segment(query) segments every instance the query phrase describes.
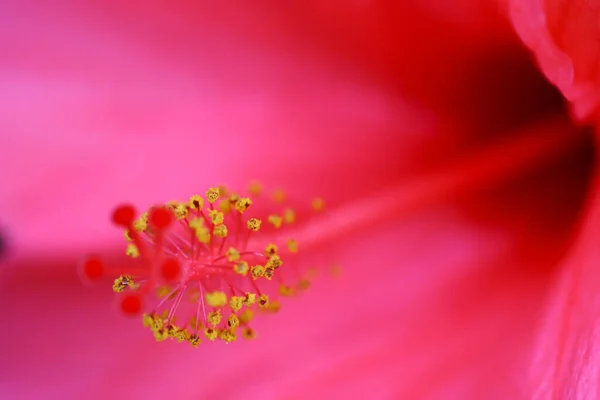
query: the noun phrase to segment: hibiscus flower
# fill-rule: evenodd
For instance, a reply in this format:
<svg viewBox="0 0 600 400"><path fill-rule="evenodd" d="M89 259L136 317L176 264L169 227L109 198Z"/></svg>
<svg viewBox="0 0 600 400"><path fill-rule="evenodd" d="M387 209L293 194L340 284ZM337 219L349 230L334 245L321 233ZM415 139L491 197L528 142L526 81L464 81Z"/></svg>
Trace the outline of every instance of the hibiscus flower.
<svg viewBox="0 0 600 400"><path fill-rule="evenodd" d="M434 2L302 2L222 6L200 2L157 4L66 2L60 8L37 2L2 5L1 22L3 54L2 138L3 226L8 245L1 282L10 325L3 332L2 391L15 398L149 398L169 396L194 399L252 398L295 399L313 398L506 399L528 398L532 389L526 376L554 278L577 229L591 172L593 153L590 133L570 123L561 96L542 77L495 3L456 1L450 7ZM80 283L75 267L81 256L93 250L114 258L122 253L124 238L107 220L113 206L128 200L142 208L199 192L222 182L239 189L258 176L268 186L284 186L293 202L306 203L315 195L327 199L328 214L319 215L303 230L308 256L342 264L343 275L335 280L324 271L307 293L284 303L280 312L256 321L260 337L250 342L214 343L196 348L172 342L156 343L137 319L130 321L111 308L111 285L88 287Z"/></svg>
<svg viewBox="0 0 600 400"><path fill-rule="evenodd" d="M600 218L597 197L597 178L592 188L592 197L586 210L585 224L577 241L564 265L550 302L551 306L539 335L536 357L533 364L532 376L535 398L543 399L550 398L598 398L600 391L598 384L598 369L600 358L595 350L599 343L597 332L598 318L598 307L596 299L600 283L597 267L598 251L597 241ZM578 120L597 122L600 88L598 69L598 9L592 2L576 1L567 2L551 1L513 1L510 5L512 20L523 41L532 49L537 61L546 75L570 101L573 114ZM597 128L594 135L597 141Z"/></svg>

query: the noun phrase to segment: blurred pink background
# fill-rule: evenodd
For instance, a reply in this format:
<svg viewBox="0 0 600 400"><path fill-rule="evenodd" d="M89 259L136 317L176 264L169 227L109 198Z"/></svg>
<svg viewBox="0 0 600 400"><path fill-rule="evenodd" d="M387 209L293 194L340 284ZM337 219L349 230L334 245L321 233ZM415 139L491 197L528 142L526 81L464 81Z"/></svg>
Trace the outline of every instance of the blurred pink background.
<svg viewBox="0 0 600 400"><path fill-rule="evenodd" d="M0 335L0 396L12 399L147 399L171 397L185 399L482 399L591 398L596 386L579 386L566 378L572 365L567 360L546 376L542 371L557 359L545 346L545 332L553 332L552 314L564 303L561 291L572 265L586 259L593 270L593 257L580 255L588 242L577 241L583 224L589 233L596 214L589 210L594 164L593 129L574 118L590 119L591 102L574 109L538 68L541 53L532 54L517 35L525 25L509 1L309 1L277 2L156 1L148 2L3 1L0 5L0 223L7 245L0 272L0 297L7 313ZM322 220L322 240L345 270L337 280L323 273L307 294L284 303L281 313L257 322L262 337L252 342L203 344L197 349L174 343L156 343L139 322L122 318L112 307L110 286L85 287L77 278L76 263L86 252L99 251L110 256L122 252L123 236L107 219L113 205L130 200L141 207L182 197L221 183L240 188L256 177L270 187L284 187L297 203L323 195L331 212L347 221L334 230ZM386 208L370 220L356 204ZM585 301L596 303L593 285ZM598 375L591 366L590 382Z"/></svg>

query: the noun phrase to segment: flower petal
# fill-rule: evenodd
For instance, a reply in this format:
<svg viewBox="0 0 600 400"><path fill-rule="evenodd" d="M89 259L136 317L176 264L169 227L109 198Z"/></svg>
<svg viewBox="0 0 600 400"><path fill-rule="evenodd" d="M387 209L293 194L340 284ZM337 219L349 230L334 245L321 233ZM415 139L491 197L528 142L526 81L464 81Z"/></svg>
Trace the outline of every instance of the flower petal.
<svg viewBox="0 0 600 400"><path fill-rule="evenodd" d="M598 56L600 48L598 41L599 34L597 22L599 13L595 2L580 0L565 1L557 0L511 0L510 5L510 12L515 28L525 43L534 53L544 73L554 83L573 104L573 110L579 118L586 119L597 109L600 98L600 73Z"/></svg>

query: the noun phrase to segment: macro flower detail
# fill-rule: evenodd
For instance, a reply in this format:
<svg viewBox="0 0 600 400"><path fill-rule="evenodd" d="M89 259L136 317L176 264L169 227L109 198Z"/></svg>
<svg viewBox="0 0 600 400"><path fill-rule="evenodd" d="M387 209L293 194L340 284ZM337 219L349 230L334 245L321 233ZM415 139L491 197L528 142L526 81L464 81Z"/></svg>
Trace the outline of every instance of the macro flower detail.
<svg viewBox="0 0 600 400"><path fill-rule="evenodd" d="M137 316L142 315L142 325L150 330L158 342L171 339L198 347L203 340L230 343L241 337L247 340L254 339L257 334L250 325L256 312L270 313L277 312L281 306L277 298L291 296L309 288L311 275L304 272L297 260L298 242L289 232L299 219L295 211L285 204L285 194L281 191L275 192L271 199L261 198L261 191L255 186L250 186L248 197L243 197L222 187L208 189L204 196L194 194L186 201L173 201L152 207L138 216L134 207L126 204L118 206L112 214L112 222L123 229L126 242L125 254L131 259L127 266L110 267L97 256L88 256L81 265L81 276L88 281L98 281L110 277L120 310L124 315ZM307 209L322 211L323 203L321 199L318 207L307 205ZM266 219L272 224L262 224Z"/></svg>

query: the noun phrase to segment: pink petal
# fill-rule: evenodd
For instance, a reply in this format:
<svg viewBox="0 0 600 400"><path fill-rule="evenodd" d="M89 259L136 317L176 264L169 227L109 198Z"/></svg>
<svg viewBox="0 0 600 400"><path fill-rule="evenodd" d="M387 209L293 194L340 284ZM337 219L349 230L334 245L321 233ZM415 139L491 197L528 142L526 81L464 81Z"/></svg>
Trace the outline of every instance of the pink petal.
<svg viewBox="0 0 600 400"><path fill-rule="evenodd" d="M564 1L560 0L511 0L510 5L510 14L516 29L524 42L534 53L539 64L546 75L563 93L573 104L573 111L581 119L589 118L598 106L600 85L600 71L598 67L598 52L600 48L598 41L598 12L596 2L581 0Z"/></svg>

